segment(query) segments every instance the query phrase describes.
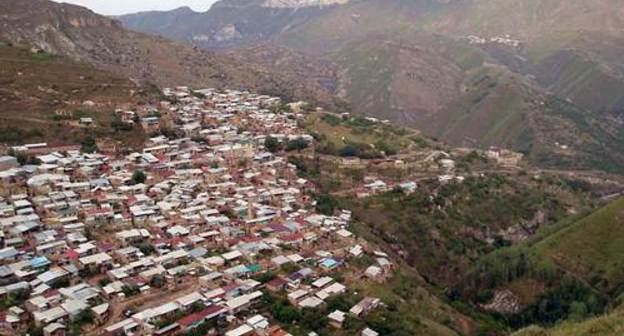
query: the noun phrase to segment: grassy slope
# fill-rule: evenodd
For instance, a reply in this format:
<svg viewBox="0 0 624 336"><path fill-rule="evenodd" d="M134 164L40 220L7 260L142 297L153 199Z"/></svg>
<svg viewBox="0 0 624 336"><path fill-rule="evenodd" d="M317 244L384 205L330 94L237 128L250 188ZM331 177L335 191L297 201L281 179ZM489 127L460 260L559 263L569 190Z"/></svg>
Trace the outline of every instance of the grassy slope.
<svg viewBox="0 0 624 336"><path fill-rule="evenodd" d="M369 115L376 115L381 118L387 118L388 116L385 110L390 102L390 93L388 88L392 81L393 74L391 69L396 61L395 57L382 45L369 45L363 44L352 48L348 48L348 54L342 54L340 53L333 57L346 71L348 84L347 95L350 102L358 109L364 109L374 112Z"/></svg>
<svg viewBox="0 0 624 336"><path fill-rule="evenodd" d="M0 26L8 28L0 30L0 40L28 47L35 46L50 53L67 56L71 59L85 61L101 69L107 70L122 76L167 87L182 85L236 89L246 89L268 94L277 95L290 99L294 97L311 101L327 100L328 93L309 92L306 80L271 72L265 67L245 62L240 62L226 55L204 52L193 46L170 41L163 38L134 32L123 29L117 21L94 13L84 8L67 4L61 4L47 0L5 0L0 3ZM46 28L44 33L37 31Z"/></svg>
<svg viewBox="0 0 624 336"><path fill-rule="evenodd" d="M603 116L586 111L571 103L545 92L526 79L501 67L486 65L470 71L464 84L464 91L462 95L450 103L443 111L432 118L433 133L455 144L486 147L491 146L501 146L525 153L531 162L544 167L575 169L599 169L617 173L624 172L624 157L620 147L624 140L622 132ZM567 145L567 149L559 148L556 143ZM603 153L611 153L607 157Z"/></svg>
<svg viewBox="0 0 624 336"><path fill-rule="evenodd" d="M526 100L526 88L516 83L517 78L499 68L493 67L481 67L472 74L465 85L466 89L465 93L448 107L438 118L438 135L455 143L462 143L467 138L476 140L473 145L487 146L495 145L518 148L522 146L516 144L519 137L530 127L527 114L530 112L531 102Z"/></svg>
<svg viewBox="0 0 624 336"><path fill-rule="evenodd" d="M609 63L605 63L595 59L583 52L579 52L571 49L557 51L534 65L529 71L535 74L539 82L562 97L568 98L585 109L600 112L612 112L622 108L624 104L624 79L617 73L609 69Z"/></svg>
<svg viewBox="0 0 624 336"><path fill-rule="evenodd" d="M379 125L371 125L369 126L365 124L360 127L351 124L347 121L343 121L337 124L330 123L317 115L312 115L307 119L305 127L311 131L323 137L325 141L332 143L332 147L340 148L349 143L374 144L383 141L396 150L406 149L413 141L408 137L415 134L411 132L406 132L406 134L397 134L399 131L392 127L386 127Z"/></svg>
<svg viewBox="0 0 624 336"><path fill-rule="evenodd" d="M0 97L4 103L0 115L1 123L4 128L3 141L11 143L20 143L32 141L48 141L54 144L76 143L88 132L95 132L100 135L112 135L110 127L114 109L132 102L138 102L143 99L135 93L142 90L129 80L102 70L98 70L87 64L70 60L63 57L46 54L33 54L27 50L6 46L0 48ZM56 111L68 113L79 111L82 115L94 118L97 128L87 130L70 121L54 121ZM140 140L140 135L135 132L128 132L120 135L122 139L130 143ZM82 103L88 100L94 102L95 106L86 106Z"/></svg>
<svg viewBox="0 0 624 336"><path fill-rule="evenodd" d="M624 309L619 308L610 314L580 322L565 322L551 329L545 329L537 327L530 327L514 333L513 336L587 336L591 335L612 336L618 336L624 334Z"/></svg>
<svg viewBox="0 0 624 336"><path fill-rule="evenodd" d="M581 277L596 287L608 291L614 290L621 284L624 277L624 199L619 199L595 213L539 243L536 248L541 256L554 259L561 267Z"/></svg>
<svg viewBox="0 0 624 336"><path fill-rule="evenodd" d="M527 62L522 72L531 74L536 76L541 85L564 98L569 98L583 108L599 112L606 111L610 112L624 107L624 101L622 93L623 80L621 52L621 38L624 27L623 13L624 7L621 1L613 0L598 0L590 2L579 0L558 1L554 0L532 0L524 1L502 0L500 1L473 1L459 10L451 8L436 15L430 15L423 18L421 25L424 29L437 32L462 36L473 34L485 37L509 35L513 38L521 40L525 45L518 50L520 58L526 58Z"/></svg>

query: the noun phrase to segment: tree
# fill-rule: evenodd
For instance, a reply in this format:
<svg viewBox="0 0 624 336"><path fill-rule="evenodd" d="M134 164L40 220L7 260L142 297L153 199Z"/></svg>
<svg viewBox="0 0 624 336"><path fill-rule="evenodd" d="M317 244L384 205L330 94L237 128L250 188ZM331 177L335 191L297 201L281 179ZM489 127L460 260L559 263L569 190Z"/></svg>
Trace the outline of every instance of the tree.
<svg viewBox="0 0 624 336"><path fill-rule="evenodd" d="M105 278L101 278L98 282L98 283L100 287L104 287L111 283L111 280L107 277L103 277Z"/></svg>
<svg viewBox="0 0 624 336"><path fill-rule="evenodd" d="M328 298L327 301L327 310L331 312L332 312L336 310L347 311L353 306L353 303L348 300L347 295L342 294L344 295L336 295Z"/></svg>
<svg viewBox="0 0 624 336"><path fill-rule="evenodd" d="M193 313L199 312L205 309L206 307L202 302L198 301L191 304L190 311Z"/></svg>
<svg viewBox="0 0 624 336"><path fill-rule="evenodd" d="M135 246L145 255L150 255L155 252L155 249L152 244L148 241L144 241Z"/></svg>
<svg viewBox="0 0 624 336"><path fill-rule="evenodd" d="M67 287L70 285L70 281L68 277L64 277L60 279L53 282L50 286L52 288L57 289L65 287Z"/></svg>
<svg viewBox="0 0 624 336"><path fill-rule="evenodd" d="M272 280L276 277L276 274L273 272L268 271L270 272L266 272L254 277L254 281L255 280L264 284Z"/></svg>
<svg viewBox="0 0 624 336"><path fill-rule="evenodd" d="M288 275L292 274L300 270L301 269L297 264L293 263L286 263L280 266L280 270L284 273Z"/></svg>
<svg viewBox="0 0 624 336"><path fill-rule="evenodd" d="M354 157L359 155L359 150L354 146L349 144L345 146L340 150L340 156L345 157Z"/></svg>
<svg viewBox="0 0 624 336"><path fill-rule="evenodd" d="M135 184L140 184L145 182L147 178L145 173L142 171L138 170L133 173L132 179Z"/></svg>
<svg viewBox="0 0 624 336"><path fill-rule="evenodd" d="M316 205L316 210L320 213L328 216L333 215L333 214L335 210L338 205L337 201L332 197L329 195L324 194L318 197Z"/></svg>
<svg viewBox="0 0 624 336"><path fill-rule="evenodd" d="M81 146L81 150L86 153L93 153L97 151L98 149L96 143L95 138L89 135L82 141Z"/></svg>
<svg viewBox="0 0 624 336"><path fill-rule="evenodd" d="M0 301L0 309L7 309L13 306L19 306L23 304L29 297L29 292L26 290L21 289L13 292L8 293L4 299L4 300Z"/></svg>
<svg viewBox="0 0 624 336"><path fill-rule="evenodd" d="M94 319L94 314L92 310L91 309L87 309L82 311L74 318L74 322L77 324L82 325L89 324L93 323Z"/></svg>
<svg viewBox="0 0 624 336"><path fill-rule="evenodd" d="M43 327L34 325L35 324L29 324L28 326L27 333L28 335L33 336L43 336L44 334Z"/></svg>
<svg viewBox="0 0 624 336"><path fill-rule="evenodd" d="M151 279L150 284L150 286L157 288L161 288L166 284L166 280L164 276L160 275L156 275Z"/></svg>
<svg viewBox="0 0 624 336"><path fill-rule="evenodd" d="M126 285L122 286L122 291L126 297L128 297L139 294L140 292L140 291L139 287L132 285Z"/></svg>
<svg viewBox="0 0 624 336"><path fill-rule="evenodd" d="M271 308L271 312L274 318L278 321L285 324L290 324L301 319L301 316L298 310L292 306L288 304L283 302L278 302L280 303L274 304Z"/></svg>
<svg viewBox="0 0 624 336"><path fill-rule="evenodd" d="M271 136L267 136L265 140L264 145L267 151L274 153L278 152L281 148L281 144L277 138Z"/></svg>
<svg viewBox="0 0 624 336"><path fill-rule="evenodd" d="M134 128L133 127L132 125L123 121L122 120L117 114L114 114L113 119L111 122L111 126L116 132L125 131L130 131Z"/></svg>
<svg viewBox="0 0 624 336"><path fill-rule="evenodd" d="M295 139L288 142L286 146L286 151L291 151L295 150L300 151L307 148L309 144L306 140L300 137Z"/></svg>
<svg viewBox="0 0 624 336"><path fill-rule="evenodd" d="M587 305L583 302L582 302L575 301L570 304L569 313L569 319L577 321L579 321L586 317L588 313Z"/></svg>
<svg viewBox="0 0 624 336"><path fill-rule="evenodd" d="M410 330L411 329L407 322L400 313L381 310L371 313L366 319L368 326L372 329L376 331L381 335L411 335Z"/></svg>
<svg viewBox="0 0 624 336"><path fill-rule="evenodd" d="M326 327L328 323L328 319L326 314L322 311L318 309L303 309L301 316L301 323L306 329L315 331L320 330Z"/></svg>
<svg viewBox="0 0 624 336"><path fill-rule="evenodd" d="M94 320L94 314L92 310L89 309L81 311L78 315L76 315L69 325L69 335L80 335L83 326L85 325L92 324Z"/></svg>
<svg viewBox="0 0 624 336"><path fill-rule="evenodd" d="M394 155L395 155L398 153L397 149L386 142L382 140L382 141L377 142L375 146L378 149L384 152L384 154L389 156Z"/></svg>

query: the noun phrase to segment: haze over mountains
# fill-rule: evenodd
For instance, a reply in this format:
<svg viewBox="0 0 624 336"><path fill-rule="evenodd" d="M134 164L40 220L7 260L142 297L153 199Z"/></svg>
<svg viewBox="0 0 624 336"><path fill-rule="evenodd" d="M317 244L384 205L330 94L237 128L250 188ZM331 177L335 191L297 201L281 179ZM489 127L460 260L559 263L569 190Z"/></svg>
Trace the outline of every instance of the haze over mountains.
<svg viewBox="0 0 624 336"><path fill-rule="evenodd" d="M250 109L267 115L266 141L253 145L254 155L275 152L298 170L283 177L316 187L299 195L315 199L314 210L350 209L355 222L345 228L374 243L375 258L387 252L400 263L391 266L391 282L372 284L370 288L398 318L375 317L373 326L394 325L379 335L505 335L532 324L541 325L518 332L522 336L620 334L624 285L624 130L624 2L612 0L287 0L222 0L204 14L183 8L167 12L148 12L113 18L98 15L85 8L42 0L1 0L0 7L0 137L1 147L45 141L54 146L85 143L85 138L112 141L120 157L142 149L147 138L157 141L178 138L217 150L234 138L246 149L257 131L256 119L238 125L240 110L248 109L243 92L210 93L211 99L195 88L241 89L280 96L284 100ZM232 155L222 161L234 168L223 180L251 179L265 191L282 178L263 180L263 174L246 175L244 163ZM307 135L304 147L298 138L281 144L272 133L282 131L272 118L276 115ZM216 161L201 159L187 167L199 175ZM359 273L332 271L333 276L364 283ZM314 243L313 248L350 253L349 249ZM500 146L524 153L528 161L511 151L485 151L491 146ZM389 119L392 124L340 113L343 112ZM187 86L168 96L156 87ZM362 258L355 266L363 272L375 261ZM269 192L261 203L269 203L284 214ZM582 323L578 320L609 312L608 316ZM157 127L142 126L144 120L158 120ZM123 122L117 111L137 117ZM262 223L250 242L265 233ZM351 336L346 328L329 334ZM312 104L282 104L301 99ZM284 233L301 230L284 225ZM290 318L284 325L300 327Z"/></svg>
<svg viewBox="0 0 624 336"><path fill-rule="evenodd" d="M0 4L2 10L0 40L32 46L129 77L136 81L169 86L179 84L242 88L277 94L289 99L303 99L341 111L349 111L411 125L455 145L507 147L525 153L532 162L545 167L591 169L622 172L624 165L623 143L624 75L623 18L624 4L614 0L574 1L398 0L305 1L221 0L203 14L184 8L166 12L146 12L110 19L77 6L63 5L42 0L26 1L7 0Z"/></svg>
<svg viewBox="0 0 624 336"><path fill-rule="evenodd" d="M595 167L620 170L623 162L617 148L623 139L618 127L624 107L624 63L622 41L624 4L614 0L584 1L528 1L506 0L501 1L381 0L342 1L321 6L312 2L290 1L280 7L271 1L253 0L221 0L205 13L198 13L184 8L169 12L150 12L118 17L126 27L190 43L204 49L242 55L244 60L276 73L285 72L307 74L299 80L318 84L317 70L298 66L302 62L274 63L278 53L288 53L291 60L295 57L322 60L325 68L334 66L336 77L323 79L325 90L348 101L356 112L411 124L428 133L460 145L503 146L523 151L537 162L556 165L578 164L584 167ZM607 162L597 154L608 150L615 153ZM257 56L259 49L268 50L258 54L273 54L270 58Z"/></svg>
<svg viewBox="0 0 624 336"><path fill-rule="evenodd" d="M88 62L100 68L127 76L136 81L153 83L161 86L184 85L203 85L219 87L247 88L267 92L278 92L287 96L305 97L311 89L301 87L276 74L267 74L263 69L234 62L227 57L208 52L203 52L191 46L152 36L125 30L118 21L96 14L86 8L65 4L60 4L45 0L22 1L16 0L8 0L0 2L0 27L0 42L4 41L20 46L34 47L49 53L65 56L76 61Z"/></svg>

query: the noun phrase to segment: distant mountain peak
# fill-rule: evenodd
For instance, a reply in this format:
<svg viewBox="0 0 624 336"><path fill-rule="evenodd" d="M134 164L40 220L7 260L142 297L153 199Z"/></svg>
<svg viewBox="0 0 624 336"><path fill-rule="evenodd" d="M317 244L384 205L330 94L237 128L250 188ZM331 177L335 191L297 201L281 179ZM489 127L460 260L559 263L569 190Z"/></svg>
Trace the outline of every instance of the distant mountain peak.
<svg viewBox="0 0 624 336"><path fill-rule="evenodd" d="M187 11L195 12L191 7L187 6L183 6L179 7L173 10L174 11L184 11L189 12Z"/></svg>
<svg viewBox="0 0 624 336"><path fill-rule="evenodd" d="M351 0L264 0L263 5L264 7L279 8L291 8L314 7L318 6L318 7L347 4Z"/></svg>

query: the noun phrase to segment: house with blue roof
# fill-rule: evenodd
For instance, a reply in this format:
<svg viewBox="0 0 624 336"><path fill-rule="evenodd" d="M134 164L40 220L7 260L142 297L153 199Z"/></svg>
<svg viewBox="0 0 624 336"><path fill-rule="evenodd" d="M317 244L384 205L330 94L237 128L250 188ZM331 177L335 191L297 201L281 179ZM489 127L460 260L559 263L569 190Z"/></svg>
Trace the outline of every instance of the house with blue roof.
<svg viewBox="0 0 624 336"><path fill-rule="evenodd" d="M334 269L339 266L339 262L331 258L325 258L320 264L320 266L326 269L330 270Z"/></svg>
<svg viewBox="0 0 624 336"><path fill-rule="evenodd" d="M31 267L35 268L39 268L47 266L51 264L51 262L44 256L38 256L40 257L36 257L30 260L30 263Z"/></svg>

